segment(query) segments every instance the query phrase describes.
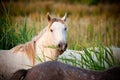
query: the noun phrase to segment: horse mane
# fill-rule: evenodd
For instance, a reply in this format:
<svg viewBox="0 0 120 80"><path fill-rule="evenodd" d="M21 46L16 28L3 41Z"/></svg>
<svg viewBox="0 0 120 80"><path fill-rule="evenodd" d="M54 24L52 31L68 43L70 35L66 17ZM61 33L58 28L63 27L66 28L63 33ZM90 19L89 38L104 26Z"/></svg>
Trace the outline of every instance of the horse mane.
<svg viewBox="0 0 120 80"><path fill-rule="evenodd" d="M40 32L39 32L37 36L33 37L32 41L38 41L36 40L40 39L41 36L47 31L47 27L46 27Z"/></svg>

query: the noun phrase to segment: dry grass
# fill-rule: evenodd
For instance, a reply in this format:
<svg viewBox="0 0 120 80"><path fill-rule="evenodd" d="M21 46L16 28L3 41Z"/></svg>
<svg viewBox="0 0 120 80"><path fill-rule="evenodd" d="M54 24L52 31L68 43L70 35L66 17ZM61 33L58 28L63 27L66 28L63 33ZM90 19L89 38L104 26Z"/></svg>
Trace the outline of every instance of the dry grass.
<svg viewBox="0 0 120 80"><path fill-rule="evenodd" d="M39 12L41 14L48 13L46 12L51 12L53 14L63 15L64 13L65 12L66 12L72 15L84 16L89 15L87 16L94 15L106 15L107 17L111 16L118 17L120 12L120 6L117 6L120 4L101 4L89 6L88 5L72 4L67 3L63 2L51 1L53 0L45 1L41 1L41 0L39 1L35 0L37 1L32 2L34 1L15 1L17 2L12 1L8 3L9 2L5 2L5 7L6 5L7 9L10 9L10 15L15 16L16 14L16 16L20 15L25 16L23 15L28 15L34 12Z"/></svg>
<svg viewBox="0 0 120 80"><path fill-rule="evenodd" d="M61 17L65 14L63 13L68 13L67 24L68 24L67 41L69 50L70 49L79 50L82 48L82 50L86 52L85 56L87 57L81 56L81 61L79 60L78 59L79 63L75 63L78 61L75 59L66 59L68 58L63 59L63 62L71 62L74 66L79 64L79 67L88 68L96 70L101 70L105 69L105 65L100 65L105 62L104 61L108 63L110 65L109 67L116 65L116 63L111 63L106 57L102 57L96 62L89 56L87 55L91 53L91 51L89 52L87 51L88 47L98 47L100 50L99 55L94 55L99 56L104 53L103 52L105 49L106 53L112 53L107 51L106 50L103 46L115 46L120 47L120 37L119 39L120 33L120 8L119 4L102 4L87 6L89 5L72 4L54 1L53 0L45 1L47 0L42 1L36 0L35 1L31 0L27 0L23 1L24 0L17 0L19 1L4 2L4 3L0 5L0 49L9 49L19 44L21 44L31 40L33 36L34 36L48 24L46 16L47 12L50 12L52 17ZM96 52L93 48L93 53L97 53Z"/></svg>
<svg viewBox="0 0 120 80"><path fill-rule="evenodd" d="M5 7L3 9L3 5L1 5L1 13L5 13L3 14L0 14L2 16L0 17L5 16L4 19L6 19L6 18L5 14L7 14L9 18L10 24L9 28L14 26L16 33L19 33L19 28L23 27L23 23L25 23L28 31L34 27L34 34L35 34L45 27L47 24L47 20L46 16L47 12L50 12L53 17L59 17L63 16L66 11L68 13L68 17L67 22L68 26L67 41L69 45L69 48L76 49L80 49L82 45L83 46L86 47L95 45L97 43L102 43L103 45L110 46L116 46L120 47L120 40L119 38L120 34L119 29L120 31L120 6L119 6L115 4L105 4L107 5L101 4L89 6L88 5L72 4L66 3L51 1L40 1L36 0L36 1L25 2L23 1L13 2L11 1L10 3L6 2L4 4ZM31 35L33 35L32 33ZM12 45L11 47L13 47Z"/></svg>

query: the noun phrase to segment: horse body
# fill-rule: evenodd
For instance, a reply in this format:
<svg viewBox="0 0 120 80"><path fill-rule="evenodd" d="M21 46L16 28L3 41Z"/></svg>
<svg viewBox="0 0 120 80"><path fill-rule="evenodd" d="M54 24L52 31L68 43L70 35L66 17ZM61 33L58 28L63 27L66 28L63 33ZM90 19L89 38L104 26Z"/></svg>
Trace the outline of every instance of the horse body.
<svg viewBox="0 0 120 80"><path fill-rule="evenodd" d="M0 77L2 77L2 79L0 80L8 80L11 75L12 74L17 70L22 68L27 69L28 69L28 66L26 65L31 65L29 60L26 54L16 53L18 54L13 54L11 50L6 50L8 51L3 50L1 51L0 52Z"/></svg>
<svg viewBox="0 0 120 80"><path fill-rule="evenodd" d="M112 57L113 57L114 60L119 63L120 61L120 48L115 47L107 48L109 47L102 48L103 50L102 54L100 51L101 48L97 47L93 48L87 48L84 50L79 51L75 50L71 50L67 49L63 54L58 57L58 60L62 62L64 62L65 62L66 64L66 60L64 61L64 59L70 59L71 60L75 61L76 63L76 66L80 66L78 65L77 64L80 64L80 60L81 62L84 56L85 58L89 56L85 54L90 54L93 61L98 62L99 64L100 61L96 55L98 55L100 58L102 55L102 60L104 61L104 65L103 66L107 68L109 67L108 63L105 63L107 62L103 59L108 57L109 62L112 62ZM74 63L68 60L67 63L73 65L72 64ZM88 68L89 70L89 68L85 66L85 68ZM110 56L110 52L111 54L112 56ZM106 48L107 51L105 51ZM107 55L109 56L106 56Z"/></svg>
<svg viewBox="0 0 120 80"><path fill-rule="evenodd" d="M65 15L62 19L57 19L55 18L51 19L51 18L48 14L48 19L49 23L48 26L43 29L37 36L32 39L32 41L30 41L24 44L21 44L9 50L0 50L0 77L2 76L9 79L9 78L12 74L13 73L17 70L20 69L27 69L31 67L29 66L33 66L39 63L41 63L35 60L36 56L38 56L43 62L45 61L54 60L58 59L56 58L65 51L67 47L66 40L66 30L63 28L66 28L64 21L65 17L66 19ZM57 48L52 48L48 46L54 46ZM60 36L58 40L56 36ZM53 29L52 31L50 30Z"/></svg>
<svg viewBox="0 0 120 80"><path fill-rule="evenodd" d="M115 67L108 69L104 71L96 71L84 69L76 67L71 66L66 64L64 64L60 62L54 61L47 61L49 62L45 62L41 64L37 65L32 68L28 70L20 70L15 73L11 78L10 80L120 80L120 75L119 77L120 71L120 65L119 67Z"/></svg>
<svg viewBox="0 0 120 80"><path fill-rule="evenodd" d="M112 47L113 52L113 56L120 62L120 48L118 48Z"/></svg>

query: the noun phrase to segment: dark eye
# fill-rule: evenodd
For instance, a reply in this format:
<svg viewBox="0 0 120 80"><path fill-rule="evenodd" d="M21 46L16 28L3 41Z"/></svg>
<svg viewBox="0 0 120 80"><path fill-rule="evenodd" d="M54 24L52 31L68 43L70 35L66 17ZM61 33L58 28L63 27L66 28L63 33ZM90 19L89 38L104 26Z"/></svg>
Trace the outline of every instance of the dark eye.
<svg viewBox="0 0 120 80"><path fill-rule="evenodd" d="M65 32L67 29L68 28L65 28Z"/></svg>
<svg viewBox="0 0 120 80"><path fill-rule="evenodd" d="M50 29L51 32L54 32L52 31L54 30Z"/></svg>

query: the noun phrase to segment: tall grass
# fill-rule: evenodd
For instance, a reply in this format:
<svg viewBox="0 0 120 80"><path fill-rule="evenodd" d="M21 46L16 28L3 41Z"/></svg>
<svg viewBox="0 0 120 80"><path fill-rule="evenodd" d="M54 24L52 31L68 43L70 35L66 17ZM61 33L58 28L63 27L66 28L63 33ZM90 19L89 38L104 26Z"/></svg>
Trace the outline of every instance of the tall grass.
<svg viewBox="0 0 120 80"><path fill-rule="evenodd" d="M70 43L69 47L72 48L74 47L74 49L80 49L80 45L84 46L89 47L92 45L95 45L97 43L102 43L102 45L111 46L118 46L120 45L119 42L119 38L120 34L118 29L120 28L116 25L120 24L118 23L119 21L119 19L114 21L115 20L111 19L105 20L107 19L103 19L97 20L100 18L96 17L90 17L88 18L78 18L73 21L69 22L71 24L68 24L68 37L67 35L68 39L67 38L68 42L69 43Z"/></svg>
<svg viewBox="0 0 120 80"><path fill-rule="evenodd" d="M111 49L112 48L105 47L101 45L97 46L99 47L84 48L83 47L82 51L74 52L74 54L71 50L71 54L69 51L69 54L66 56L61 56L59 59L59 61L63 62L67 64L71 64L71 65L79 67L84 68L95 70L105 70L103 69L109 68L111 67L120 65L120 62L116 60L117 59L113 57L113 53Z"/></svg>
<svg viewBox="0 0 120 80"><path fill-rule="evenodd" d="M1 36L0 41L0 45L1 43L0 48L1 49L10 49L15 46L19 44L22 44L28 41L30 41L33 36L34 34L35 36L34 27L28 30L27 31L26 23L27 25L26 20L26 18L23 23L19 26L18 27L17 23L13 24L12 23L10 24L6 21L2 21L5 23L2 23L2 26L0 30L1 30L0 38Z"/></svg>
<svg viewBox="0 0 120 80"><path fill-rule="evenodd" d="M110 67L118 64L111 56L112 51L107 50L106 48L101 45L108 46L116 46L120 47L120 42L119 35L120 37L119 26L120 18L112 18L113 14L110 18L108 16L111 15L107 13L102 5L97 5L99 6L95 8L95 6L91 7L83 5L83 6L76 5L62 4L63 5L62 7L66 7L66 9L62 8L61 9L61 3L58 3L51 8L50 7L52 3L52 6L54 2L49 2L47 3L43 2L43 4L35 2L36 6L40 4L41 4L40 9L38 6L35 10L36 13L31 14L34 10L35 5L31 3L26 5L30 6L27 8L23 6L23 3L20 2L18 6L21 6L22 10L23 8L24 10L19 11L19 9L14 6L18 3L11 2L10 6L11 4L11 8L6 7L3 3L2 6L2 12L4 15L2 14L2 18L0 15L0 49L10 49L15 46L19 44L22 44L28 41L30 41L35 34L44 28L47 24L47 19L45 14L49 11L53 13L55 13L58 15L51 15L54 16L58 16L56 17L63 15L63 13L68 12L67 27L68 25L67 39L68 47L69 49L78 50L82 50L86 53L84 56L78 53L81 58L80 60L75 58L75 57L76 56L70 55L70 56L74 57L74 59L69 59L65 58L61 59L63 62L67 63L72 62L72 65L76 66L98 70L102 70L106 68L105 65L106 64ZM101 44L98 49L99 49L99 52L95 50L95 48L91 49L93 50L88 51L88 47L95 47L98 45L96 44ZM95 53L94 56L96 57L97 61L97 62L91 57L91 53ZM112 61L111 61L107 58L105 58L109 55L111 57ZM38 57L35 58L39 61L41 61L42 60ZM111 7L110 8L108 11L109 13L109 10L112 10ZM7 3L6 3L7 7L9 4ZM115 7L115 11L117 12L117 10ZM106 13L107 14L109 15L106 16ZM112 5L113 7L115 6L113 5ZM55 11L53 10L54 8L55 10ZM105 57L103 56L104 54L105 56ZM17 16L20 15L19 17ZM14 11L13 9L14 7Z"/></svg>

